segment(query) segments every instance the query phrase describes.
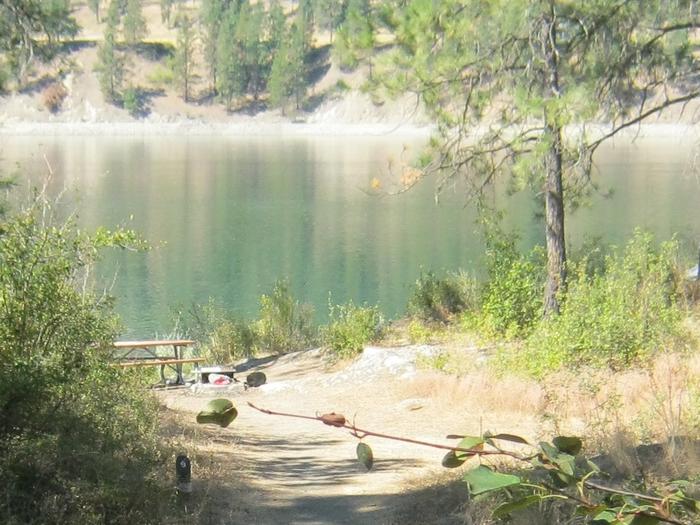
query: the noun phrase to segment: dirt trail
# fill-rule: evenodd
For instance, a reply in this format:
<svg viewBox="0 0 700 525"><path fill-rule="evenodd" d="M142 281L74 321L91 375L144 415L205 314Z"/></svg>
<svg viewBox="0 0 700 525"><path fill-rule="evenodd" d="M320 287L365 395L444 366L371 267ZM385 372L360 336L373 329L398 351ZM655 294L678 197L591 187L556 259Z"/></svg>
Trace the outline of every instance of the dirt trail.
<svg viewBox="0 0 700 525"><path fill-rule="evenodd" d="M368 348L360 359L342 370L329 371L319 351L290 354L252 369L265 371L269 383L259 389L193 393L189 390L167 391L159 394L167 407L181 414L181 425L186 428L209 399L219 397L231 399L239 410L239 416L229 428L203 427L190 428L191 439L198 450L189 452L202 459L210 459L213 467L205 468L207 480L197 479L196 460L194 475L199 490L206 492L207 511L198 518L198 523L323 524L371 524L394 523L398 511L416 503L414 493L407 491L416 481L443 471L440 465L443 451L394 441L366 438L374 451L375 465L367 474L355 459L356 440L345 431L312 421L267 415L254 411L246 402L268 409L311 415L330 412L342 413L362 428L442 443L446 434L456 432L478 432L483 421L464 410L455 412L455 406L446 406L440 396L411 397L411 384L418 376L415 365L417 356L435 352L429 347L410 347L399 349ZM506 424L502 415L492 417L492 424ZM444 515L441 523L457 522Z"/></svg>

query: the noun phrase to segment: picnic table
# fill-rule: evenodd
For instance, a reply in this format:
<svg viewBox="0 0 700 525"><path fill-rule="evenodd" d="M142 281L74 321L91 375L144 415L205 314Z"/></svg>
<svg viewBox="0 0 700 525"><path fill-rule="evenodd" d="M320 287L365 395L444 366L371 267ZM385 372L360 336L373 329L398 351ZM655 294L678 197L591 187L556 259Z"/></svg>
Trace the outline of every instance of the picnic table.
<svg viewBox="0 0 700 525"><path fill-rule="evenodd" d="M143 366L160 366L160 373L161 379L164 384L172 383L180 385L185 385L182 369L183 364L204 362L204 358L183 358L183 350L195 343L195 341L186 339L178 339L174 340L153 340L131 341L118 341L113 344L113 356L117 361L115 365L123 368Z"/></svg>

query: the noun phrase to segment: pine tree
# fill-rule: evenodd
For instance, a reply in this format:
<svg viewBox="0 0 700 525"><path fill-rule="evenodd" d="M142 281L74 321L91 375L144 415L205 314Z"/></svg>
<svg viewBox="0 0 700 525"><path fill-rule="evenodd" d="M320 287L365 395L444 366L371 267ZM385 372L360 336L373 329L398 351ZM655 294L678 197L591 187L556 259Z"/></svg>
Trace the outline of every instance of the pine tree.
<svg viewBox="0 0 700 525"><path fill-rule="evenodd" d="M0 51L4 56L4 62L14 74L20 86L24 84L30 67L36 57L45 58L52 56L55 49L56 42L64 37L72 37L77 33L78 29L77 23L71 15L71 9L69 0L0 0Z"/></svg>
<svg viewBox="0 0 700 525"><path fill-rule="evenodd" d="M194 61L195 39L194 23L190 17L183 13L178 14L176 23L177 29L177 41L173 63L175 75L175 80L182 90L182 95L185 102L189 102L190 96L191 85L194 78Z"/></svg>
<svg viewBox="0 0 700 525"><path fill-rule="evenodd" d="M119 99L125 72L125 59L122 53L117 49L116 36L118 29L120 19L119 14L119 6L117 0L112 0L108 9L104 39L98 50L98 63L96 69L102 92L106 99L114 103L118 101Z"/></svg>
<svg viewBox="0 0 700 525"><path fill-rule="evenodd" d="M337 36L334 46L334 53L341 67L348 69L355 69L361 61L368 60L370 68L370 79L372 75L372 63L371 59L375 44L374 27L371 20L371 12L369 0L349 0L345 20L338 30Z"/></svg>
<svg viewBox="0 0 700 525"><path fill-rule="evenodd" d="M294 22L291 27L287 36L278 50L274 58L268 83L271 105L282 109L284 113L290 102L294 100L295 108L299 109L304 95L306 83L305 66L305 56L304 52L305 38L301 24Z"/></svg>
<svg viewBox="0 0 700 525"><path fill-rule="evenodd" d="M215 94L218 94L218 72L217 68L219 60L218 46L220 35L220 29L226 18L227 9L232 5L236 6L238 2L232 2L229 0L202 0L200 11L200 22L202 30L202 36L204 59L208 67L211 86Z"/></svg>
<svg viewBox="0 0 700 525"><path fill-rule="evenodd" d="M695 28L700 27L700 15L687 0L540 0L444 1L398 0L386 19L395 37L391 67L382 78L389 90L418 92L440 125L424 172L440 173L442 187L454 176L466 182L476 196L496 178L513 176L521 186L529 186L542 196L547 265L544 310L547 315L557 314L566 290L565 202L576 203L590 183L593 155L603 142L665 110L700 98L697 58L695 54ZM610 123L603 129L589 130L588 123Z"/></svg>
<svg viewBox="0 0 700 525"><path fill-rule="evenodd" d="M217 44L217 91L226 103L227 107L231 107L233 100L243 94L245 90L246 80L242 59L240 43L237 39L236 27L238 22L238 9L231 5L224 15L224 19L219 29Z"/></svg>
<svg viewBox="0 0 700 525"><path fill-rule="evenodd" d="M329 31L330 35L330 42L333 43L334 33L344 20L347 6L346 0L316 0L314 6L315 20L320 29Z"/></svg>
<svg viewBox="0 0 700 525"><path fill-rule="evenodd" d="M267 12L266 26L268 54L271 63L285 36L286 30L286 18L283 10L278 0L271 0L269 4L269 8Z"/></svg>
<svg viewBox="0 0 700 525"><path fill-rule="evenodd" d="M88 0L88 5L91 10L95 13L96 20L99 24L100 20L100 0Z"/></svg>
<svg viewBox="0 0 700 525"><path fill-rule="evenodd" d="M124 16L123 27L124 38L126 43L130 45L134 45L143 40L147 34L147 27L145 19L143 15L141 0L128 0Z"/></svg>
<svg viewBox="0 0 700 525"><path fill-rule="evenodd" d="M161 21L169 26L172 12L172 8L176 0L160 0Z"/></svg>

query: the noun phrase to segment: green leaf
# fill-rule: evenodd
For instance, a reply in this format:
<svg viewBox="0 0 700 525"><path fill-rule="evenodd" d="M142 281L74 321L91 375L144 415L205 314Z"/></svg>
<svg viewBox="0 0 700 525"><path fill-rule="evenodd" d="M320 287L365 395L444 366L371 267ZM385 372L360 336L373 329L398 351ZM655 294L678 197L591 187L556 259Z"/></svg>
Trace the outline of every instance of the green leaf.
<svg viewBox="0 0 700 525"><path fill-rule="evenodd" d="M232 402L226 399L216 399L209 402L204 410L197 415L196 420L198 424L216 424L225 428L237 417L237 411Z"/></svg>
<svg viewBox="0 0 700 525"><path fill-rule="evenodd" d="M371 447L365 443L361 442L357 446L356 451L357 457L359 462L364 466L367 471L371 470L373 463L373 453Z"/></svg>
<svg viewBox="0 0 700 525"><path fill-rule="evenodd" d="M446 468L456 468L461 466L469 458L457 458L455 451L450 450L442 459L442 466Z"/></svg>
<svg viewBox="0 0 700 525"><path fill-rule="evenodd" d="M493 517L500 518L510 515L512 512L529 507L540 502L541 501L541 497L537 495L529 495L519 500L502 504L497 507L492 513Z"/></svg>
<svg viewBox="0 0 700 525"><path fill-rule="evenodd" d="M558 436L553 439L553 443L556 448L560 451L573 456L577 455L581 451L582 445L582 441L579 437Z"/></svg>
<svg viewBox="0 0 700 525"><path fill-rule="evenodd" d="M484 438L477 436L465 436L456 446L455 448L468 449L473 449L475 452L483 450ZM462 451L454 451L457 458L465 460L475 455L474 453Z"/></svg>
<svg viewBox="0 0 700 525"><path fill-rule="evenodd" d="M595 525L613 524L618 522L616 513L610 510L605 510L594 516L593 520L591 523Z"/></svg>
<svg viewBox="0 0 700 525"><path fill-rule="evenodd" d="M489 435L484 436L491 439L503 440L521 444L529 445L528 441L523 438L519 436L505 433L499 433L501 434Z"/></svg>
<svg viewBox="0 0 700 525"><path fill-rule="evenodd" d="M469 471L463 476L463 480L468 484L470 492L473 496L493 491L520 484L522 479L514 475L498 473L485 466L481 465L475 469Z"/></svg>

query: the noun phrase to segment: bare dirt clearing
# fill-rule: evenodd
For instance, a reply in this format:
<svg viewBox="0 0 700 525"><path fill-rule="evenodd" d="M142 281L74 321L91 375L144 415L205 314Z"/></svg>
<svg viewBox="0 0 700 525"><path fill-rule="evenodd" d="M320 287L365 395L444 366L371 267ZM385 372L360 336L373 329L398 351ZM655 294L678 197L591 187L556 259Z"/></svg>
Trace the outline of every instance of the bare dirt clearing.
<svg viewBox="0 0 700 525"><path fill-rule="evenodd" d="M366 440L374 449L375 465L367 474L355 458L356 440L345 431L310 421L262 414L247 406L247 401L268 409L312 415L330 412L342 413L362 428L446 444L445 435L451 433L478 433L485 429L513 431L532 436L536 427L536 418L518 414L517 419L507 412L476 406L469 399L454 395L444 375L416 370L416 361L430 357L437 349L425 346L393 349L368 348L358 360L341 369L331 370L319 350L289 354L250 369L266 373L269 383L258 389L209 391L171 390L158 393L165 407L177 412L169 430L192 448L187 451L194 459L195 500L200 502L195 520L200 523L368 524L426 522L414 512L418 497L423 500L422 511L434 514L431 523L462 523L462 515L450 515L450 509L440 508L444 491L431 490L425 481L445 472L439 464L444 452L407 443L371 438ZM229 428L194 426L194 416L209 400L220 396L233 400L240 414Z"/></svg>

